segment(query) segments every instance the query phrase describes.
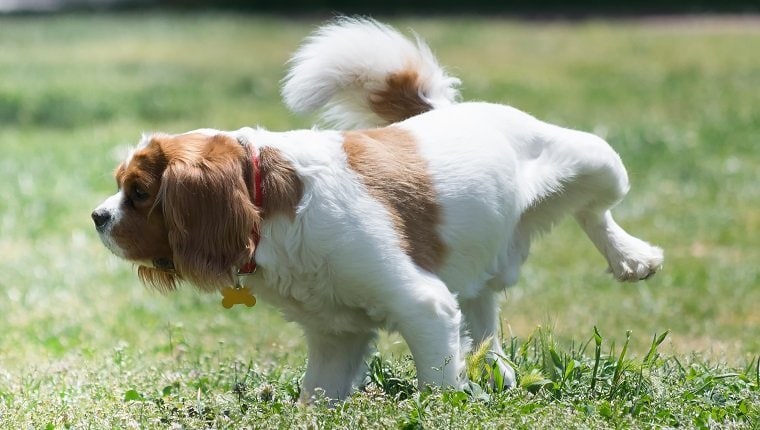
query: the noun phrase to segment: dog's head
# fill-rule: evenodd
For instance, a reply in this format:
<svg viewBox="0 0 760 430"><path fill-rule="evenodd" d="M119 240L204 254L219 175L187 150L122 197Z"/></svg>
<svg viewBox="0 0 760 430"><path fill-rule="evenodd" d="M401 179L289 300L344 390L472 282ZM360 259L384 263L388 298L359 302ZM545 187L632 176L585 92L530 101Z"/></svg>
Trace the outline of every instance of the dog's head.
<svg viewBox="0 0 760 430"><path fill-rule="evenodd" d="M233 283L236 268L250 259L255 249L251 232L257 229L261 219L259 211L251 201L248 185L251 175L249 151L234 138L224 134L190 133L174 136L158 134L144 137L138 146L116 170L115 175L118 191L94 210L92 217L101 240L114 254L137 264L139 276L143 282L163 290L175 289L179 280L186 280L202 289L215 289Z"/></svg>

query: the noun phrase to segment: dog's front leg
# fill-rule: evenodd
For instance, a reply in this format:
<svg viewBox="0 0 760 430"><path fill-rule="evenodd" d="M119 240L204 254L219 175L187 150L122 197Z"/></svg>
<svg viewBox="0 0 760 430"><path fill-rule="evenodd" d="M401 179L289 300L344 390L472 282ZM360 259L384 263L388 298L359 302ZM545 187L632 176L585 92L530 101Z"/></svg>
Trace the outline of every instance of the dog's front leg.
<svg viewBox="0 0 760 430"><path fill-rule="evenodd" d="M343 400L354 390L353 384L362 368L370 343L374 337L375 333L323 333L312 327L306 327L305 332L308 349L307 368L299 401L309 404L321 395L331 400Z"/></svg>

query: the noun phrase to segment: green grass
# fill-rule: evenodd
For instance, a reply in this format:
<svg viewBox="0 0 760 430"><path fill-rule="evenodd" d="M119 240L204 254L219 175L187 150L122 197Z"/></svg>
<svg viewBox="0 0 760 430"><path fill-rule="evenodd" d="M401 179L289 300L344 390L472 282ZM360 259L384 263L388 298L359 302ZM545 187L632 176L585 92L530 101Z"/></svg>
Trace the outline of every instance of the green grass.
<svg viewBox="0 0 760 430"><path fill-rule="evenodd" d="M506 292L502 341L518 370L520 388L504 392L488 389L487 373L466 392L416 391L412 363L398 335L384 335L378 343L380 354L372 358L368 389L335 408L295 406L306 351L299 330L263 303L252 309L223 310L217 296L201 295L189 289L165 296L140 287L132 267L110 255L98 241L88 213L115 188L111 172L120 156L147 130L178 132L203 126L229 128L258 124L276 130L310 126L313 119L288 115L279 98L278 87L288 55L317 22L220 15L131 15L0 17L0 428L242 427L449 428L621 428L758 428L760 417L760 311L760 151L757 147L760 134L760 31L755 21L724 21L537 23L474 19L396 20L400 28L412 27L425 37L452 72L464 80L464 97L509 103L550 121L600 133L619 151L628 168L634 189L615 212L626 229L665 248L667 265L655 278L641 285L619 285L603 272L604 262L577 227L568 221L536 244L519 286ZM483 375L477 355L472 361L472 375ZM659 346L652 340L670 330Z"/></svg>

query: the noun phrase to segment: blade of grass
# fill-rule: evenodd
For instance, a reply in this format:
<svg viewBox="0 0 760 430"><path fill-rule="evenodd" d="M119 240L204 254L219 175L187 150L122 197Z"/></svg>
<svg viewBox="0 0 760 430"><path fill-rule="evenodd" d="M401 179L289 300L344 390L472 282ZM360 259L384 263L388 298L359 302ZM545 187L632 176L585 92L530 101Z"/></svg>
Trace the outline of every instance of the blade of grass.
<svg viewBox="0 0 760 430"><path fill-rule="evenodd" d="M645 357L643 361L646 366L651 366L652 362L655 358L657 349L661 343L665 340L670 331L671 330L667 330L658 337L656 333L654 334L652 343L648 352Z"/></svg>
<svg viewBox="0 0 760 430"><path fill-rule="evenodd" d="M609 398L612 399L617 391L620 380L622 374L622 370L625 357L630 340L631 331L627 329L626 334L626 340L623 347L620 355L619 355L614 374L611 387L610 386Z"/></svg>
<svg viewBox="0 0 760 430"><path fill-rule="evenodd" d="M599 367L601 352L601 345L603 339L598 330L596 326L594 326L594 333L593 338L595 342L595 348L594 365L592 375L590 390L589 394L593 397L597 380L597 375Z"/></svg>

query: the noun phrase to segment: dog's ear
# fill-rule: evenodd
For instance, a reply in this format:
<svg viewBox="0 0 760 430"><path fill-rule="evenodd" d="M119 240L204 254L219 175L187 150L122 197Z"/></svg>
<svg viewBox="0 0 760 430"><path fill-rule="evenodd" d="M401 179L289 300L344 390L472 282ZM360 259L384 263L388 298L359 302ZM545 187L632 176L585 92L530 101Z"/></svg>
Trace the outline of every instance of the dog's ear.
<svg viewBox="0 0 760 430"><path fill-rule="evenodd" d="M176 273L140 265L138 268L138 276L143 284L150 286L161 292L168 292L176 290L181 279Z"/></svg>
<svg viewBox="0 0 760 430"><path fill-rule="evenodd" d="M259 214L250 200L243 170L244 162L241 158L240 149L236 142L225 152L226 136L210 137L204 148L195 148L193 154L183 157L175 157L168 165L163 174L160 195L175 268L180 277L205 290L212 290L234 284L234 270L252 256L254 246L251 234L259 219Z"/></svg>

